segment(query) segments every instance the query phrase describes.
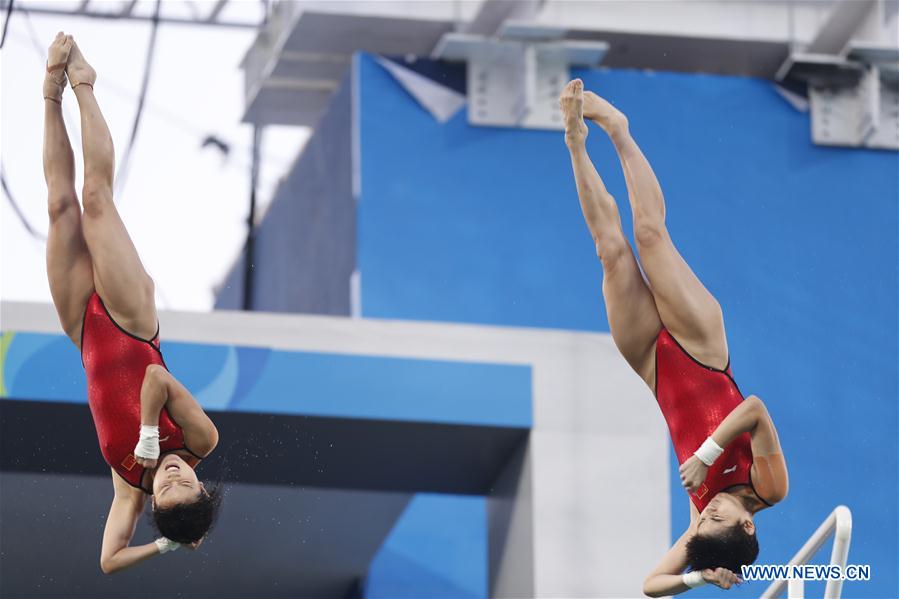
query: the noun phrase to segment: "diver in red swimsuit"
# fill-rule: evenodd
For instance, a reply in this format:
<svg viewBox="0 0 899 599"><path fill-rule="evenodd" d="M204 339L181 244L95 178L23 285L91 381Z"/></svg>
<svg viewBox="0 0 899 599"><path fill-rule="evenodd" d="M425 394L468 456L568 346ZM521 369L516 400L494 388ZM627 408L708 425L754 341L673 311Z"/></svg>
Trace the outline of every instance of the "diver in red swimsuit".
<svg viewBox="0 0 899 599"><path fill-rule="evenodd" d="M102 572L112 573L183 545L196 550L215 520L221 498L219 489L206 490L193 469L218 443L218 431L193 397L167 370L160 352L153 283L144 268L112 201L114 153L111 137L92 90L97 74L85 60L74 40L60 32L49 48L47 72L43 87L45 118L43 155L50 223L47 247L47 266L50 289L64 331L80 349L88 383L88 398L103 457L110 466L114 493L103 537L100 562ZM75 191L74 158L60 108L67 79L71 84L80 108L84 162L83 213ZM148 494L151 498L153 521L163 537L144 545L129 546Z"/></svg>
<svg viewBox="0 0 899 599"><path fill-rule="evenodd" d="M676 250L665 224L665 205L661 188L649 164L629 132L627 118L607 101L584 89L580 79L568 83L559 101L565 120L565 138L570 154L581 206L603 268L603 290L612 338L625 359L654 392L669 429L680 465L681 482L690 494L691 524L644 582L643 592L651 597L677 594L709 582L725 589L738 582L741 566L752 563L759 553L754 514L784 499L788 490L787 469L774 425L762 401L754 395L744 399L732 375L721 308ZM623 168L632 212L639 264L623 231L615 199L609 194L586 151L587 119L602 128L613 143Z"/></svg>

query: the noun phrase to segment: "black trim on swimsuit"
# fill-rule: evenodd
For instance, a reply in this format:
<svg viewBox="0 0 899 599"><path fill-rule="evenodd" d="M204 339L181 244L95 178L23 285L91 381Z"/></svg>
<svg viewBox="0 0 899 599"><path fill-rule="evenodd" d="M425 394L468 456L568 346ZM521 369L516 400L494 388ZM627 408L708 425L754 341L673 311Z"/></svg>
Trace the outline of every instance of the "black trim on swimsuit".
<svg viewBox="0 0 899 599"><path fill-rule="evenodd" d="M132 483L121 474L120 472L110 465L113 471L124 481L130 486L140 490L147 494L152 495L154 494L151 488L149 491L140 484L136 485ZM201 457L185 445L179 448L176 448L160 453L159 460L165 455L178 451L184 450L186 451L201 461L206 458ZM142 484L146 471L146 467L140 466L141 470L139 479ZM196 465L199 465L199 462L193 467L196 471Z"/></svg>
<svg viewBox="0 0 899 599"><path fill-rule="evenodd" d="M751 486L751 475L750 478L750 482L739 483L735 483L718 491L719 493L724 492L728 492L732 489L739 487L746 486Z"/></svg>
<svg viewBox="0 0 899 599"><path fill-rule="evenodd" d="M706 369L727 374L727 370L730 366L730 354L728 357L726 365L723 370L705 364L697 359L685 349L682 345L668 329L662 329L665 330L681 351L694 362Z"/></svg>
<svg viewBox="0 0 899 599"><path fill-rule="evenodd" d="M770 503L763 499L756 489L752 481L751 473L747 483L737 483L729 486L718 492L727 492L732 489L737 487L744 486L749 486L751 490L757 499L769 507L773 507L775 504Z"/></svg>
<svg viewBox="0 0 899 599"><path fill-rule="evenodd" d="M83 368L84 368L83 353L83 341L84 333L85 329L86 317L90 302L90 298L85 306L82 316L82 326L80 336L79 350L79 354L81 359Z"/></svg>
<svg viewBox="0 0 899 599"><path fill-rule="evenodd" d="M113 472L117 475L130 486L132 487L140 490L146 492L141 486L135 485L132 483L118 472L115 468L112 468ZM143 472L142 471L141 476L143 476Z"/></svg>
<svg viewBox="0 0 899 599"><path fill-rule="evenodd" d="M159 459L161 460L163 456L176 451L185 450L200 461L204 460L209 454L206 456L201 456L192 450L187 445L184 441L182 447L169 450L160 453ZM183 436L184 427L173 417L167 407L163 406L162 410L165 411L169 418L181 431ZM142 484L144 475L146 470L143 466L142 469L141 474L139 479ZM152 490L148 491L142 485L138 488L151 495L153 494Z"/></svg>
<svg viewBox="0 0 899 599"><path fill-rule="evenodd" d="M733 377L728 371L731 360L729 353L728 356L726 365L723 370L705 364L697 359L685 349L669 330L662 328L667 332L669 337L673 340L675 344L681 351L685 355L698 365L710 371L723 374L728 377L728 378L737 390L741 397L745 401L745 397L742 393ZM656 347L656 383L658 379L658 344Z"/></svg>
<svg viewBox="0 0 899 599"><path fill-rule="evenodd" d="M658 338L662 330L665 330L664 327L656 334L655 355L655 368L653 389L654 397L658 400L658 380L659 376L658 359Z"/></svg>
<svg viewBox="0 0 899 599"><path fill-rule="evenodd" d="M170 450L160 453L159 460L163 456L170 453L181 450L185 450L200 461L201 461L207 458L209 454L205 456L201 456L192 450L186 445L186 441L184 441L182 447ZM166 413L171 421L182 431L182 437L183 435L184 427L174 418L168 408L164 406L163 409ZM148 491L141 486L140 488L151 495L153 494L152 490ZM142 483L145 469L141 473L140 480Z"/></svg>
<svg viewBox="0 0 899 599"><path fill-rule="evenodd" d="M113 466L112 470L117 474L127 483L131 486L140 490L150 495L154 495L152 489L148 490L142 486L142 483L147 470L144 466L139 466L141 469L139 479L140 483L136 485L132 483L118 472ZM192 451L185 443L182 447L172 449L160 453L158 460L161 460L164 455L183 450L186 451L199 460L197 464L205 458ZM196 464L193 468L196 470ZM171 418L170 413L169 416Z"/></svg>
<svg viewBox="0 0 899 599"><path fill-rule="evenodd" d="M745 397L731 374L727 371L730 367L730 355L728 355L727 363L724 370L719 369L703 363L697 359L687 351L667 328L663 327L659 332L661 335L662 330L666 331L675 344L681 351L685 355L695 363L707 370L723 374L727 377L737 390L744 401ZM729 489L743 485L748 485L757 498L768 507L773 507L774 504L768 502L759 495L752 481L751 472L747 483L738 483L718 492L725 492ZM657 390L659 373L658 370L658 343L656 343L656 352L655 361L656 365L655 382L655 394L657 398Z"/></svg>
<svg viewBox="0 0 899 599"><path fill-rule="evenodd" d="M165 405L162 409L163 409L165 411L169 418L181 431L183 436L184 427L177 421ZM193 451L187 446L185 440L181 449L188 451L192 455L200 460L206 459L211 453L206 455L207 456L202 456ZM170 450L165 453L169 453L176 450Z"/></svg>
<svg viewBox="0 0 899 599"><path fill-rule="evenodd" d="M99 293L95 292L102 307L107 317L119 331L132 338L148 345L156 351L163 363L163 366L168 370L160 347L156 346L153 341L158 339L160 332L160 326L157 320L157 329L154 335L149 340L138 336L128 331L117 322L112 316ZM89 308L90 299L84 310L82 320L81 343L80 351L83 367L83 339L87 312ZM160 458L166 454L181 450L185 450L199 460L206 459L192 451L185 443L182 447L173 449L160 454ZM130 482L113 467L112 469L129 485L151 495L153 494L152 490L148 491L140 484L136 485ZM166 407L163 407L171 420L181 429L183 434L183 428L172 416ZM142 483L146 469L142 465L139 480Z"/></svg>
<svg viewBox="0 0 899 599"><path fill-rule="evenodd" d="M156 332L151 339L145 339L134 334L128 331L124 328L112 317L101 296L97 294L100 303L109 319L121 332L134 339L142 342L148 344L161 354L160 349L155 346L152 342L154 340L159 336L159 324L157 321L157 328Z"/></svg>
<svg viewBox="0 0 899 599"><path fill-rule="evenodd" d="M755 496L764 504L769 507L773 507L775 505L772 503L770 503L763 498L761 496L756 489L752 480L751 472L750 474L749 481L749 485Z"/></svg>
<svg viewBox="0 0 899 599"><path fill-rule="evenodd" d="M163 361L163 365L167 368L160 347L155 346L153 342L159 337L160 331L160 325L157 320L157 328L156 332L152 338L148 340L131 333L123 327L113 318L101 296L95 291L99 301L107 317L119 331L136 340L147 344L155 350ZM83 353L83 340L87 313L89 308L90 299L85 307L82 319L81 342L79 348L83 367L84 366Z"/></svg>

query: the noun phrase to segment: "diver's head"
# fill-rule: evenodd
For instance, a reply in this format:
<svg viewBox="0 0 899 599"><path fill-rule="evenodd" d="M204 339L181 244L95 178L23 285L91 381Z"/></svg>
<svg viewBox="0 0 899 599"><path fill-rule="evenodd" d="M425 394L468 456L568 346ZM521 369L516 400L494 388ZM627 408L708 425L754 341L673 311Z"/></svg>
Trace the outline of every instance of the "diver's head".
<svg viewBox="0 0 899 599"><path fill-rule="evenodd" d="M737 496L726 493L718 493L700 514L695 535L688 541L687 548L688 562L692 570L697 571L709 568L725 567L739 576L741 572L741 566L753 563L758 556L759 548L753 517Z"/></svg>
<svg viewBox="0 0 899 599"><path fill-rule="evenodd" d="M153 477L153 510L168 509L176 505L195 502L205 490L202 483L198 479L194 469L178 455L174 453L169 453L160 460Z"/></svg>
<svg viewBox="0 0 899 599"><path fill-rule="evenodd" d="M217 489L211 492L207 491L203 483L199 481L193 468L177 455L171 452L160 461L153 477L152 515L155 526L163 536L175 542L187 544L201 540L214 524L221 501L221 492Z"/></svg>

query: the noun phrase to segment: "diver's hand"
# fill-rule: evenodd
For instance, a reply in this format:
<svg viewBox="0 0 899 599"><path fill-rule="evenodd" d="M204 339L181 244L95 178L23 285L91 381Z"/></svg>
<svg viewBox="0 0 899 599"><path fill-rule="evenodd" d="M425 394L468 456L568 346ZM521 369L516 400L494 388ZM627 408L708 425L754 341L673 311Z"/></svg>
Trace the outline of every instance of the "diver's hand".
<svg viewBox="0 0 899 599"><path fill-rule="evenodd" d="M189 544L183 544L182 546L186 548L186 549L195 550L199 548L205 538L206 537L203 537L197 541L194 542Z"/></svg>
<svg viewBox="0 0 899 599"><path fill-rule="evenodd" d="M142 466L152 468L156 466L160 453L160 446L158 425L146 425L142 424L140 428L139 437L138 441L133 451L137 463Z"/></svg>
<svg viewBox="0 0 899 599"><path fill-rule="evenodd" d="M715 585L723 589L729 589L733 586L742 582L738 576L729 569L718 567L720 568L702 570L702 577L707 583Z"/></svg>
<svg viewBox="0 0 899 599"><path fill-rule="evenodd" d="M695 492L705 480L709 468L694 455L680 466L679 470L682 483L686 490L690 492Z"/></svg>
<svg viewBox="0 0 899 599"><path fill-rule="evenodd" d="M155 468L157 464L157 460L155 459L142 458L136 456L135 459L137 464L150 469Z"/></svg>
<svg viewBox="0 0 899 599"><path fill-rule="evenodd" d="M168 552L176 550L182 545L165 537L161 537L153 541L157 547L160 554L164 554Z"/></svg>

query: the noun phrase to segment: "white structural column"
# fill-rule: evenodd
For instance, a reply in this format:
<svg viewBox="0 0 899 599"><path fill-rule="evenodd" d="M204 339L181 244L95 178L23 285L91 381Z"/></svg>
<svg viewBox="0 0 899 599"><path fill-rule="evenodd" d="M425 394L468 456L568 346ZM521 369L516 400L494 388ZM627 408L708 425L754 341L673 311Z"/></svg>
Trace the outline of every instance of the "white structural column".
<svg viewBox="0 0 899 599"><path fill-rule="evenodd" d="M534 596L534 531L532 466L530 440L521 445L497 479L487 501L488 528L489 592L491 597L504 597L517 598Z"/></svg>
<svg viewBox="0 0 899 599"><path fill-rule="evenodd" d="M608 335L538 333L545 341L527 349L534 361L534 421L530 440L519 463L511 463L490 499L491 546L506 546L502 559L492 564L492 597L614 597L639 596L643 579L668 547L670 526L667 445L664 423L649 390L624 362ZM510 522L506 527L495 525L497 521ZM508 500L512 491L518 495L515 501Z"/></svg>
<svg viewBox="0 0 899 599"><path fill-rule="evenodd" d="M650 391L622 360L609 335L584 335L571 340L569 345L548 348L534 374L534 421L529 457L532 467L534 566L534 590L537 597L609 597L640 596L643 579L667 548L670 537L668 450L664 423Z"/></svg>

